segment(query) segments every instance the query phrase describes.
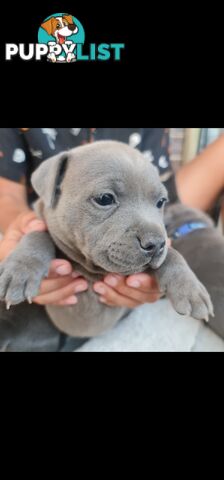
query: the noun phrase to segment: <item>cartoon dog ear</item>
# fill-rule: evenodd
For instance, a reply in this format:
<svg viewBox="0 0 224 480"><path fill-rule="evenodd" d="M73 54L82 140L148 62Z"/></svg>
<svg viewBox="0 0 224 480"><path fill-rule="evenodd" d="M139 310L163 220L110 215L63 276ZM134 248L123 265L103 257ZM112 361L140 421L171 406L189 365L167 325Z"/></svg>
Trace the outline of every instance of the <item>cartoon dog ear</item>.
<svg viewBox="0 0 224 480"><path fill-rule="evenodd" d="M66 15L68 14L62 16L64 17L62 18L66 19L69 24L73 24L74 23L72 15Z"/></svg>
<svg viewBox="0 0 224 480"><path fill-rule="evenodd" d="M44 202L47 208L53 208L57 205L61 192L61 185L63 181L67 169L68 159L68 155L67 151L53 157L48 160L44 161L40 166L33 174L31 178L31 182L34 189L39 196Z"/></svg>
<svg viewBox="0 0 224 480"><path fill-rule="evenodd" d="M50 18L50 19L45 22L41 24L41 27L49 34L47 35L52 35L54 33L55 29L55 23L56 19L53 17Z"/></svg>

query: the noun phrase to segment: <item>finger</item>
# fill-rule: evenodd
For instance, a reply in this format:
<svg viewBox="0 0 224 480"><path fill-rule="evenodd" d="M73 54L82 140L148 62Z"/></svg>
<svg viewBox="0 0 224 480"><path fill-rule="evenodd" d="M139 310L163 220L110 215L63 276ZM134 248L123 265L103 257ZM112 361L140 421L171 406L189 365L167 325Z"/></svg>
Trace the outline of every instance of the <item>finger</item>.
<svg viewBox="0 0 224 480"><path fill-rule="evenodd" d="M73 272L71 263L69 261L61 259L56 259L51 262L48 278L56 278L59 276L65 276L72 275Z"/></svg>
<svg viewBox="0 0 224 480"><path fill-rule="evenodd" d="M157 294L160 290L160 288L157 281L155 277L148 274L139 274L131 276L126 279L126 285L131 288L138 289L145 293L152 292L157 292Z"/></svg>
<svg viewBox="0 0 224 480"><path fill-rule="evenodd" d="M94 285L94 291L100 295L99 300L100 302L105 303L110 306L134 308L140 304L136 301L130 298L121 295L116 291L112 288L103 283L99 283Z"/></svg>
<svg viewBox="0 0 224 480"><path fill-rule="evenodd" d="M139 274L128 278L116 275L108 275L104 280L105 283L116 290L116 291L122 295L136 299L141 301L141 297L144 300L150 294L159 294L159 288L156 280L152 277L146 274Z"/></svg>
<svg viewBox="0 0 224 480"><path fill-rule="evenodd" d="M159 295L153 294L149 295L145 298L142 298L138 300L134 300L133 298L121 296L122 300L117 298L111 298L110 292L106 292L105 296L100 297L100 302L107 304L108 306L119 307L135 308L141 306L141 305L150 304L156 303L161 298Z"/></svg>
<svg viewBox="0 0 224 480"><path fill-rule="evenodd" d="M26 233L23 231L27 226L27 225L33 221L34 220L38 220L36 215L34 211L28 210L27 211L22 213L19 215L18 216L15 221L16 228L22 232L20 233Z"/></svg>
<svg viewBox="0 0 224 480"><path fill-rule="evenodd" d="M72 283L74 284L74 280L70 277L72 276L65 276L67 277L47 278L48 279L42 281L40 288L39 295L44 295L51 292L56 291L67 286L68 285Z"/></svg>
<svg viewBox="0 0 224 480"><path fill-rule="evenodd" d="M37 231L42 232L40 231L45 231L47 230L47 226L46 226L45 222L42 221L37 219L31 220L33 221L28 222L28 224L23 226L22 228L22 232L25 234L28 234Z"/></svg>
<svg viewBox="0 0 224 480"><path fill-rule="evenodd" d="M94 286L94 291L99 294L101 299L103 298L107 304L119 307L123 307L134 308L139 305L142 305L143 303L147 303L151 301L151 297L148 295L143 294L139 295L139 298L136 294L136 297L129 295L131 296L126 296L119 293L115 290L104 283L96 283ZM152 301L156 301L158 299L156 296L156 300L153 296Z"/></svg>
<svg viewBox="0 0 224 480"><path fill-rule="evenodd" d="M40 295L39 295L33 299L34 302L39 304L42 305L49 305L57 303L62 301L72 296L76 293L80 293L80 291L84 291L86 290L86 286L78 287L77 282L75 281L70 284L62 288L52 292L46 294Z"/></svg>
<svg viewBox="0 0 224 480"><path fill-rule="evenodd" d="M78 302L78 298L76 296L72 296L67 298L66 299L59 302L55 302L54 305L55 306L69 306L76 305Z"/></svg>
<svg viewBox="0 0 224 480"><path fill-rule="evenodd" d="M109 280L107 276L104 283L98 281L94 286L94 290L102 296L106 298L110 303L111 295L111 290L115 291L119 295L124 298L125 306L126 304L126 299L133 301L139 305L147 303L153 303L159 299L160 295L157 291L151 292L150 290L146 292L142 292L140 289L127 287L125 282L125 278L120 278L117 284L116 288L110 286L105 282Z"/></svg>

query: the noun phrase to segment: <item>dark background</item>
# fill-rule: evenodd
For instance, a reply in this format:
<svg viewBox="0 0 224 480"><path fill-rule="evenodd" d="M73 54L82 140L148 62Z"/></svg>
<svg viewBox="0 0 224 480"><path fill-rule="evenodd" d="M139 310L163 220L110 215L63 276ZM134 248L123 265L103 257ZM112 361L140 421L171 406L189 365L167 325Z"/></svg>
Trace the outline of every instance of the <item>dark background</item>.
<svg viewBox="0 0 224 480"><path fill-rule="evenodd" d="M34 125L40 120L47 125L55 121L64 126L72 120L88 120L94 123L123 125L128 123L142 121L151 126L172 125L183 125L190 126L218 124L223 117L223 99L224 77L222 65L222 52L219 58L219 49L223 51L222 26L217 24L222 17L215 8L209 10L208 19L192 10L189 2L184 6L141 1L134 3L114 0L110 2L31 2L24 4L7 3L1 7L0 52L1 81L0 85L2 94L1 109L1 119L5 126L28 120ZM10 62L4 62L4 43L36 43L39 26L46 17L55 12L65 12L72 14L80 20L84 27L86 35L86 43L126 43L126 50L122 54L122 62L80 62L76 64L51 64L45 61L23 61L14 59ZM215 31L211 36L211 27L215 13Z"/></svg>
<svg viewBox="0 0 224 480"><path fill-rule="evenodd" d="M84 116L90 119L97 112L107 113L109 105L115 104L128 88L127 81L132 62L130 58L133 53L131 45L133 40L131 33L134 25L120 13L119 2L111 4L101 3L93 4L73 2L59 2L35 2L25 6L17 5L6 8L3 16L6 20L1 46L1 61L4 57L5 43L37 43L37 33L40 25L46 17L55 12L66 12L78 18L83 25L86 35L86 43L126 43L127 47L122 57L122 62L80 62L76 64L52 64L43 59L42 61L22 61L16 57L9 62L3 62L2 75L2 88L7 96L7 102L10 107L10 117L13 109L13 116L16 120L28 114L28 118L35 118L35 114L45 116L46 122L51 122L56 117L66 122L66 118L70 117L74 119ZM7 117L9 113L6 109Z"/></svg>

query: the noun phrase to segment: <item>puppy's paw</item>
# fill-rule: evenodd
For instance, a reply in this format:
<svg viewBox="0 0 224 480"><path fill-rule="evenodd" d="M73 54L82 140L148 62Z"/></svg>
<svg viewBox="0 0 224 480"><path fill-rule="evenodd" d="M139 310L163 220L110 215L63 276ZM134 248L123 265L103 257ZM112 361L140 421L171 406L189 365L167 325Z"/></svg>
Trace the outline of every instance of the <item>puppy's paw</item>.
<svg viewBox="0 0 224 480"><path fill-rule="evenodd" d="M15 305L27 300L30 304L33 298L38 295L39 290L42 279L48 275L48 269L44 263L44 262L37 258L24 259L24 260L16 258L13 254L0 264L0 300L6 302L7 309L9 309L11 305Z"/></svg>
<svg viewBox="0 0 224 480"><path fill-rule="evenodd" d="M198 320L203 320L209 323L209 317L212 316L214 317L214 310L212 302L210 296L205 288L196 277L192 275L183 283L169 286L167 290L168 297L169 297L175 309L179 314L184 315L190 316Z"/></svg>

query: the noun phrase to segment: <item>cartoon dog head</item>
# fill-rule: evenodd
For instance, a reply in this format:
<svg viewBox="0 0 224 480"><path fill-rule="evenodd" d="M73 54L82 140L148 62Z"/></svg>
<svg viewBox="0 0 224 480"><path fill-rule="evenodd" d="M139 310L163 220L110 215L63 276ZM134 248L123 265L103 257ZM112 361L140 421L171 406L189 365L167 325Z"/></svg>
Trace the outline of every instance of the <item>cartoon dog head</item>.
<svg viewBox="0 0 224 480"><path fill-rule="evenodd" d="M49 35L54 36L56 39L57 43L61 44L65 43L67 37L72 36L70 35L75 34L78 32L78 28L75 24L73 20L72 15L66 15L56 17L52 17L48 19L48 20L41 24L41 26L48 34Z"/></svg>

